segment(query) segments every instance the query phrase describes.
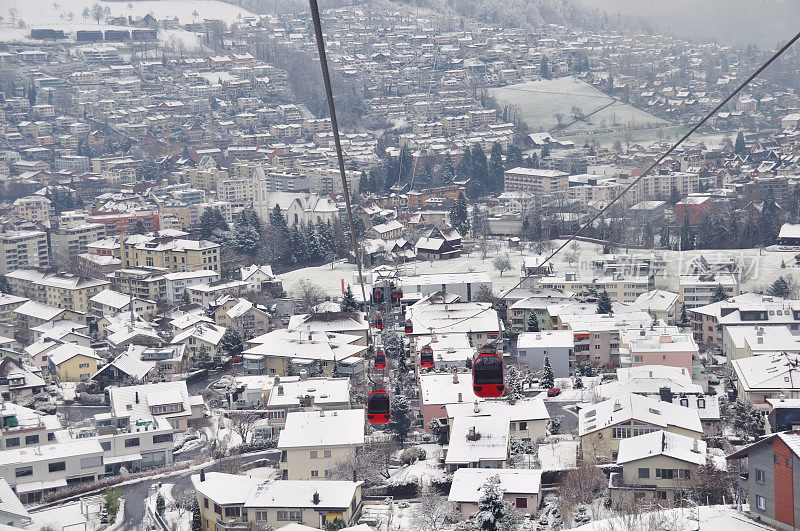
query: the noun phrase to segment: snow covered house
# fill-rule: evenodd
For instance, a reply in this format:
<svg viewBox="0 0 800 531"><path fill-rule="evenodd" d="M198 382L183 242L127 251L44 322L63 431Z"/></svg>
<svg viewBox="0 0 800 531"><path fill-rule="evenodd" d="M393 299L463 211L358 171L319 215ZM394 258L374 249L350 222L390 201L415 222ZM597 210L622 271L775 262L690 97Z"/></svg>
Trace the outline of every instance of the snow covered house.
<svg viewBox="0 0 800 531"><path fill-rule="evenodd" d="M440 228L434 227L425 232L418 240L415 247L418 259L425 260L442 260L446 259L457 258L461 255L462 245L462 237L453 227L444 227Z"/></svg>
<svg viewBox="0 0 800 531"><path fill-rule="evenodd" d="M140 382L144 381L151 375L155 373L155 363L143 361L137 356L130 352L126 351L118 356L98 370L91 378L100 383L103 388L112 385L123 385L128 381Z"/></svg>
<svg viewBox="0 0 800 531"><path fill-rule="evenodd" d="M510 428L510 436L518 438L526 442L534 443L547 435L547 428L550 420L550 416L542 398L528 398L512 402L505 400L488 400L481 402L475 401L471 403L465 402L447 404L445 408L450 426L457 417L484 417L507 418Z"/></svg>
<svg viewBox="0 0 800 531"><path fill-rule="evenodd" d="M271 265L258 265L254 264L250 266L240 268L240 272L241 280L248 283L249 290L257 292L265 289L269 289L281 287L282 283L273 272Z"/></svg>
<svg viewBox="0 0 800 531"><path fill-rule="evenodd" d="M279 436L277 448L281 451L279 466L283 480L307 480L332 479L335 466L341 461L345 460L353 452L362 451L364 446L364 434L365 414L364 409L328 410L322 409L318 411L302 411L292 412L287 415L285 425Z"/></svg>
<svg viewBox="0 0 800 531"><path fill-rule="evenodd" d="M490 416L454 417L450 431L449 445L445 451L445 464L448 471L452 472L460 468L479 468L502 469L507 468L507 461L510 455L510 426L507 418Z"/></svg>
<svg viewBox="0 0 800 531"><path fill-rule="evenodd" d="M450 303L436 302L429 296L406 308L405 318L412 323L413 331L409 336L413 342L417 341L418 336L427 336L431 334L431 330L445 330L449 333L467 333L473 346L478 349L487 343L496 340L501 336L503 325L499 318L498 313L489 303L479 302L456 302Z"/></svg>
<svg viewBox="0 0 800 531"><path fill-rule="evenodd" d="M463 519L467 519L477 512L479 499L483 495L485 486L490 479L495 478L499 481L497 487L502 493L503 498L511 504L519 512L533 516L537 514L542 494L541 487L541 470L529 469L502 469L460 468L454 472L448 500L456 504L456 509Z"/></svg>
<svg viewBox="0 0 800 531"><path fill-rule="evenodd" d="M622 472L611 473L609 488L612 504L619 509L642 503L654 503L669 505L680 501L691 484L692 478L696 477L698 467L706 463L707 455L707 443L697 438L666 431L660 430L620 440L616 463L622 466Z"/></svg>
<svg viewBox="0 0 800 531"><path fill-rule="evenodd" d="M354 525L361 516L362 507L361 490L362 482L340 481L277 481L258 479L244 476L214 472L205 472L201 470L200 474L196 474L191 477L199 505L203 529L223 529L222 522L225 528L245 529L253 522L271 527L281 527L285 524L300 524L315 529L325 529L325 524L338 518L344 521L345 525Z"/></svg>
<svg viewBox="0 0 800 531"><path fill-rule="evenodd" d="M185 381L175 381L173 382L163 382L122 387L109 387L109 398L112 414L119 418L135 416L139 420L152 422L156 418L165 418L175 431L185 431L191 422L203 417L204 403L202 397L198 395L189 395Z"/></svg>
<svg viewBox="0 0 800 531"><path fill-rule="evenodd" d="M800 355L783 352L772 353L734 360L730 362L736 374L736 385L739 399L751 402L756 408L767 411L768 407L766 399L778 399L782 396L789 399L800 399L800 376L797 369L800 364Z"/></svg>
<svg viewBox="0 0 800 531"><path fill-rule="evenodd" d="M295 331L308 332L330 332L360 337L356 344L366 346L369 327L366 316L363 312L338 312L322 312L310 314L301 314L290 317L289 323L287 329Z"/></svg>
<svg viewBox="0 0 800 531"><path fill-rule="evenodd" d="M225 327L223 327L208 323L198 323L175 335L170 343L173 345L182 344L186 346L187 352L192 359L196 359L201 352L205 351L210 358L221 355L220 344L226 330Z"/></svg>

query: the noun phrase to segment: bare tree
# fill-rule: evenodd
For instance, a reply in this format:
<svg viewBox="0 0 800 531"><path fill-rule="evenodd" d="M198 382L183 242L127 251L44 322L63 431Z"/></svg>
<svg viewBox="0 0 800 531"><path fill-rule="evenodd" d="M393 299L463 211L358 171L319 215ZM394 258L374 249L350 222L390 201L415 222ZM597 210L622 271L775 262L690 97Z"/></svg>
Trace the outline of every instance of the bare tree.
<svg viewBox="0 0 800 531"><path fill-rule="evenodd" d="M17 19L19 15L19 11L17 8L13 7L8 9L9 19L11 23L12 26L15 26L16 24Z"/></svg>
<svg viewBox="0 0 800 531"><path fill-rule="evenodd" d="M229 413L229 417L233 424L234 431L240 435L243 443L248 442L248 437L255 425L261 418L259 414L257 413L245 411L237 411Z"/></svg>
<svg viewBox="0 0 800 531"><path fill-rule="evenodd" d="M312 313L315 311L315 307L321 303L324 299L324 294L319 286L307 280L301 280L294 289L295 297L298 301L300 309L307 313Z"/></svg>
<svg viewBox="0 0 800 531"><path fill-rule="evenodd" d="M225 458L216 463L215 470L222 473L233 474L240 474L243 470L243 466L244 464L242 458L238 456L232 457Z"/></svg>
<svg viewBox="0 0 800 531"><path fill-rule="evenodd" d="M99 24L104 14L103 8L100 4L96 3L91 6L91 15L94 20Z"/></svg>
<svg viewBox="0 0 800 531"><path fill-rule="evenodd" d="M172 508L178 513L178 517L182 519L184 514L192 510L193 505L196 499L195 492L193 489L185 488L177 492L173 492L173 497Z"/></svg>
<svg viewBox="0 0 800 531"><path fill-rule="evenodd" d="M388 466L392 455L398 448L397 442L380 443L369 445L362 449L350 451L343 460L336 463L333 474L337 479L346 480L362 480L368 483L379 483L388 478L389 474Z"/></svg>
<svg viewBox="0 0 800 531"><path fill-rule="evenodd" d="M596 465L585 462L581 462L578 467L570 470L564 475L559 491L561 509L565 521L572 521L572 516L578 505L584 504L591 505L596 498L603 493L608 483L606 476Z"/></svg>
<svg viewBox="0 0 800 531"><path fill-rule="evenodd" d="M421 502L415 506L412 512L410 521L413 529L424 531L438 531L457 521L457 516L455 510L455 504L449 501L444 497L439 495L430 487L425 487L420 494Z"/></svg>
<svg viewBox="0 0 800 531"><path fill-rule="evenodd" d="M501 278L505 270L510 270L512 266L508 253L498 256L492 262L495 269L499 271Z"/></svg>

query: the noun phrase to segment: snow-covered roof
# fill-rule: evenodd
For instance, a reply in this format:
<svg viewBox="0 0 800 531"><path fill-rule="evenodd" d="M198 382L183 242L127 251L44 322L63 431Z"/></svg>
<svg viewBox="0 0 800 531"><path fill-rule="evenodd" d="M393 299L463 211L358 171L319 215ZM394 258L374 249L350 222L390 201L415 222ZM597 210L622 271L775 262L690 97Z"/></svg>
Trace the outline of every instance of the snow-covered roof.
<svg viewBox="0 0 800 531"><path fill-rule="evenodd" d="M632 306L643 311L667 311L675 306L679 298L679 294L664 290L657 289L649 291L638 296Z"/></svg>
<svg viewBox="0 0 800 531"><path fill-rule="evenodd" d="M144 379L149 372L154 368L155 364L154 362L143 361L138 357L126 351L115 358L115 359L98 370L96 374L91 377L94 378L112 366L130 377L140 380Z"/></svg>
<svg viewBox="0 0 800 531"><path fill-rule="evenodd" d="M167 273L163 275L165 279L170 281L196 279L197 278L218 278L219 274L212 270L197 270L195 271L187 271Z"/></svg>
<svg viewBox="0 0 800 531"><path fill-rule="evenodd" d="M450 403L446 405L447 418L482 416L502 417L514 422L521 421L549 420L550 416L547 410L543 398L530 398L528 399L518 400L513 403L507 400L488 400L481 402Z"/></svg>
<svg viewBox="0 0 800 531"><path fill-rule="evenodd" d="M692 437L665 431L659 430L653 432L620 440L617 460L617 464L623 464L655 456L661 455L698 465L703 465L706 461L707 442Z"/></svg>
<svg viewBox="0 0 800 531"><path fill-rule="evenodd" d="M282 449L334 446L359 446L364 444L364 432L365 414L363 409L291 412L287 414L285 426L280 433L277 448Z"/></svg>
<svg viewBox="0 0 800 531"><path fill-rule="evenodd" d="M30 515L21 502L17 494L13 491L4 478L0 477L0 514L7 514L12 515L16 518L30 521Z"/></svg>
<svg viewBox="0 0 800 531"><path fill-rule="evenodd" d="M800 366L800 355L782 352L771 354L764 354L730 361L735 371L740 384L746 392L759 391L791 391L800 389L800 374L797 373Z"/></svg>
<svg viewBox="0 0 800 531"><path fill-rule="evenodd" d="M19 314L45 321L49 321L55 318L64 312L65 310L34 301L28 301L17 307L14 311Z"/></svg>
<svg viewBox="0 0 800 531"><path fill-rule="evenodd" d="M773 325L767 326L755 325L753 326L735 326L727 327L726 332L729 339L729 344L738 349L743 349L747 347L752 355L768 352L782 351L787 352L800 353L800 338L792 333L788 325Z"/></svg>
<svg viewBox="0 0 800 531"><path fill-rule="evenodd" d="M254 264L246 267L241 267L240 270L241 280L246 281L250 279L250 277L257 273L263 274L265 276L269 278L275 278L271 265L258 265Z"/></svg>
<svg viewBox="0 0 800 531"><path fill-rule="evenodd" d="M255 345L244 351L244 356L275 356L306 360L341 361L351 357L360 355L367 350L366 346L351 344L360 338L357 336L327 332L307 333L303 331L283 329L278 329L249 340L248 344Z"/></svg>
<svg viewBox="0 0 800 531"><path fill-rule="evenodd" d="M87 347L72 343L66 343L60 345L49 351L48 355L51 362L57 366L71 359L76 356L83 356L97 360L101 360L100 356L96 355L93 348Z"/></svg>
<svg viewBox="0 0 800 531"><path fill-rule="evenodd" d="M475 349L470 343L468 335L464 333L446 333L433 336L419 336L417 343L417 350L429 345L433 351L434 361L445 362L463 362L474 357Z"/></svg>
<svg viewBox="0 0 800 531"><path fill-rule="evenodd" d="M504 493L525 495L532 494L541 494L541 477L542 471L537 469L493 469L471 468L460 468L454 472L448 500L457 503L477 503L483 493L483 487L490 478L497 477L500 481L498 489Z"/></svg>
<svg viewBox="0 0 800 531"><path fill-rule="evenodd" d="M167 399L176 401L167 403L182 403L183 411L164 414L167 418L191 415L191 403L185 381L172 381L121 387L111 387L108 392L112 411L116 417L128 417L132 419L153 420L153 416L150 411L150 401L159 404L164 404Z"/></svg>
<svg viewBox="0 0 800 531"><path fill-rule="evenodd" d="M105 289L89 299L90 301L117 309L118 311L123 309L130 303L130 296L110 289Z"/></svg>
<svg viewBox="0 0 800 531"><path fill-rule="evenodd" d="M239 299L238 303L226 312L229 318L233 319L237 319L243 315L252 308L254 307L253 303L245 299Z"/></svg>
<svg viewBox="0 0 800 531"><path fill-rule="evenodd" d="M6 449L3 453L4 460L8 463L28 464L33 463L77 456L86 456L93 454L103 455L103 450L99 442L96 438L82 438L80 439L70 439L53 444L46 444L21 448Z"/></svg>
<svg viewBox="0 0 800 531"><path fill-rule="evenodd" d="M173 344L182 343L192 337L197 339L214 345L218 345L225 333L226 328L215 324L203 322L190 327L175 335L171 342Z"/></svg>
<svg viewBox="0 0 800 531"><path fill-rule="evenodd" d="M637 394L628 394L603 401L581 410L579 414L579 437L624 422L633 420L665 428L669 426L673 426L700 433L703 431L699 415L691 409Z"/></svg>
<svg viewBox="0 0 800 531"><path fill-rule="evenodd" d="M778 237L781 238L800 238L800 224L785 223L781 226Z"/></svg>
<svg viewBox="0 0 800 531"><path fill-rule="evenodd" d="M475 332L498 333L502 330L497 311L493 309L490 303L474 302L460 302L447 304L429 303L418 303L406 309L406 318L412 321L415 335L429 334L431 330L438 332Z"/></svg>
<svg viewBox="0 0 800 531"><path fill-rule="evenodd" d="M571 330L545 330L538 332L529 332L523 333L518 336L517 349L537 348L574 348L574 332Z"/></svg>
<svg viewBox="0 0 800 531"><path fill-rule="evenodd" d="M327 403L342 404L348 404L350 396L350 378L333 378L322 377L291 381L281 378L279 383L274 386L270 392L267 407L275 407L295 405L299 404L301 398L308 396L314 397L314 405L323 405Z"/></svg>
<svg viewBox="0 0 800 531"><path fill-rule="evenodd" d="M508 449L510 433L510 426L506 418L485 416L483 417L458 417L454 418L450 431L449 445L445 461L449 465L476 463L488 461L505 461L508 457ZM474 433L474 437L469 436Z"/></svg>
<svg viewBox="0 0 800 531"><path fill-rule="evenodd" d="M483 399L475 397L472 388L472 384L471 375L464 373L457 374L441 373L426 373L419 376L420 384L420 400L423 405L438 405L452 403L465 402L471 405L474 399L483 400Z"/></svg>
<svg viewBox="0 0 800 531"><path fill-rule="evenodd" d="M424 274L412 276L402 276L398 277L398 285L402 287L411 286L441 286L442 284L449 285L484 283L491 284L491 278L487 272L483 271L465 272L438 273Z"/></svg>
<svg viewBox="0 0 800 531"><path fill-rule="evenodd" d="M331 332L354 331L366 331L370 328L363 312L339 312L326 312L311 314L301 314L291 316L287 328L290 330L296 330L316 332L319 331Z"/></svg>

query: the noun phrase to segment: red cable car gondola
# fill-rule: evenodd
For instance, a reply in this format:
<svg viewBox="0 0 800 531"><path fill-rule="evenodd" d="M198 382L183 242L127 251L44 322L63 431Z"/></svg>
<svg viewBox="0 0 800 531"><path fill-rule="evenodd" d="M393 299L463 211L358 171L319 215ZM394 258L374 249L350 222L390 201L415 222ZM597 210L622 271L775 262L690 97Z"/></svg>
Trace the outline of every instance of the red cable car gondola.
<svg viewBox="0 0 800 531"><path fill-rule="evenodd" d="M493 351L482 350L474 361L472 369L473 381L473 391L476 396L484 398L494 398L502 396L505 388L504 381L504 366L502 357Z"/></svg>
<svg viewBox="0 0 800 531"><path fill-rule="evenodd" d="M386 368L386 357L383 350L379 349L376 353L374 361L374 368L377 370L382 370Z"/></svg>
<svg viewBox="0 0 800 531"><path fill-rule="evenodd" d="M383 322L382 317L376 317L374 321L374 325L376 329L381 330L383 329Z"/></svg>
<svg viewBox="0 0 800 531"><path fill-rule="evenodd" d="M413 332L413 325L412 321L409 319L405 321L405 333L408 334L412 334Z"/></svg>
<svg viewBox="0 0 800 531"><path fill-rule="evenodd" d="M370 424L385 424L389 422L391 418L390 398L387 392L382 389L375 389L368 394L367 403L367 419Z"/></svg>
<svg viewBox="0 0 800 531"><path fill-rule="evenodd" d="M398 288L392 292L392 297L394 300L399 302L403 297L403 292L402 288Z"/></svg>
<svg viewBox="0 0 800 531"><path fill-rule="evenodd" d="M428 344L420 350L420 366L423 368L429 368L434 367L434 363L433 350Z"/></svg>

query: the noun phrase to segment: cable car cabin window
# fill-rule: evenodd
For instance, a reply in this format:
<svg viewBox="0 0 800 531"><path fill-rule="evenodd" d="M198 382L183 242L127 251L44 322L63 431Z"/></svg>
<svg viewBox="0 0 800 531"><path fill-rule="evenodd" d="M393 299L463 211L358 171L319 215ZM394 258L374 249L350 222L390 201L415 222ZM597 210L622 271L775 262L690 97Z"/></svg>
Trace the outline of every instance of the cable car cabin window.
<svg viewBox="0 0 800 531"><path fill-rule="evenodd" d="M388 395L383 393L378 393L373 395L369 398L368 409L368 414L381 414L385 415L390 413L390 403Z"/></svg>
<svg viewBox="0 0 800 531"><path fill-rule="evenodd" d="M479 357L475 362L474 371L476 383L485 384L503 384L503 378L502 361L496 355Z"/></svg>

